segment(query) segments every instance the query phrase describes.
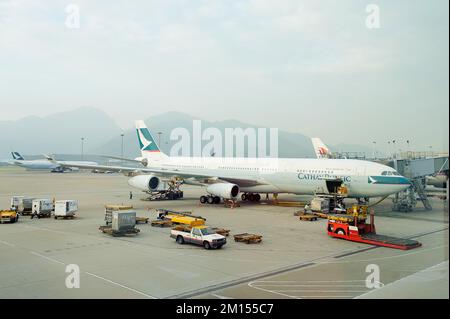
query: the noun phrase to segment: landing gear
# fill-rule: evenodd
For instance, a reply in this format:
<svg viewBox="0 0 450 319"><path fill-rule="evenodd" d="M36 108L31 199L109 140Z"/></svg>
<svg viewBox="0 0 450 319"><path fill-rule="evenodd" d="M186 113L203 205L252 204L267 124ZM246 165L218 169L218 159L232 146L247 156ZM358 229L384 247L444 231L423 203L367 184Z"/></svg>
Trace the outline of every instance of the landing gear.
<svg viewBox="0 0 450 319"><path fill-rule="evenodd" d="M241 196L242 201L248 201L257 202L261 200L261 198L260 194L250 193L243 193Z"/></svg>
<svg viewBox="0 0 450 319"><path fill-rule="evenodd" d="M207 203L208 204L219 204L221 202L221 198L217 196L207 195L208 196L202 195L200 198L200 203L203 204Z"/></svg>

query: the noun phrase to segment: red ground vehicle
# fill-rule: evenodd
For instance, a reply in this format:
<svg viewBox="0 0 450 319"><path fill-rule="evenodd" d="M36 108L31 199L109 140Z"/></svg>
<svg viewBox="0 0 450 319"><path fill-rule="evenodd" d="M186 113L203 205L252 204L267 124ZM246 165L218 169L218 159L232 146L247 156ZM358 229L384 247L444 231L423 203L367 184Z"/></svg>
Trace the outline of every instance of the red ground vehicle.
<svg viewBox="0 0 450 319"><path fill-rule="evenodd" d="M370 212L370 223L366 223L366 219L365 216L359 216L356 214L353 216L349 215L339 216L329 216L327 228L328 234L330 236L347 240L379 246L388 247L398 249L407 250L422 246L419 242L414 240L398 238L389 236L380 235L376 234L373 211Z"/></svg>

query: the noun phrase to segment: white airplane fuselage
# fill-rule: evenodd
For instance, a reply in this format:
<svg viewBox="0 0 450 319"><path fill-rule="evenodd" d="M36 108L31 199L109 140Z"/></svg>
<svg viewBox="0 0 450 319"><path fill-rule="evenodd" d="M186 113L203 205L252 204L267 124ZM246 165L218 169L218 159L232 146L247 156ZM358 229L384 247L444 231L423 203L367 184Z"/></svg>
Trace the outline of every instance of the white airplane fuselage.
<svg viewBox="0 0 450 319"><path fill-rule="evenodd" d="M368 161L343 159L305 159L283 158L279 159L267 158L261 158L251 159L247 158L185 157L164 157L156 160L153 152L143 152L144 156L137 159L148 158L149 167L199 174L207 176L222 176L230 180L237 179L255 181L255 185L248 183L243 184L236 182L239 186L241 192L266 193L289 193L301 195L311 195L317 192L328 193L327 181L342 180L343 185L347 187L349 197L358 198L366 197L366 198L390 195L404 190L410 186L409 180L397 173L393 168L380 164ZM189 184L189 178L184 183Z"/></svg>
<svg viewBox="0 0 450 319"><path fill-rule="evenodd" d="M63 168L60 164L56 164L51 162L47 160L14 160L9 163L31 170L46 170L55 171ZM76 161L62 161L58 163L62 163L66 165L75 165L74 168L70 168L70 170L78 169L75 167L76 165L89 164L93 165L98 164L94 162Z"/></svg>

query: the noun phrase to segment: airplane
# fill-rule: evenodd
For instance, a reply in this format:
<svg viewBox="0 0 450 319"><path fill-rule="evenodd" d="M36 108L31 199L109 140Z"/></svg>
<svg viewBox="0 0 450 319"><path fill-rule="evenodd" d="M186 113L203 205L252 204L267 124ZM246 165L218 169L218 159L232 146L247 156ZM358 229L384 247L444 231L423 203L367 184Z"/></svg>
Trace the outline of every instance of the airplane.
<svg viewBox="0 0 450 319"><path fill-rule="evenodd" d="M106 169L123 173L131 178L127 181L130 186L148 192L160 190L165 181L181 180L184 184L202 186L206 188L206 194L200 197L200 203L218 203L222 199L236 199L241 194L241 200L257 201L261 199L260 194L272 194L277 195L283 193L302 195L313 195L318 192L329 193L334 191L337 186L344 185L348 188L348 197L368 200L372 197L383 197L400 192L410 187L411 182L391 167L369 161L345 159L312 159L290 158L232 158L210 157L170 157L163 153L143 121L136 121L136 130L141 153L140 157L124 160L141 163L142 167L76 165L75 167L93 169Z"/></svg>
<svg viewBox="0 0 450 319"><path fill-rule="evenodd" d="M320 159L329 158L333 158L334 155L329 149L323 142L320 138L311 138L315 153L317 158ZM440 172L431 176L426 176L426 184L433 186L437 188L445 188L447 187L446 183L448 178L447 174L444 172Z"/></svg>
<svg viewBox="0 0 450 319"><path fill-rule="evenodd" d="M437 188L445 188L447 187L447 183L448 177L446 173L441 172L431 176L427 176L426 179L426 183L427 185L431 185Z"/></svg>
<svg viewBox="0 0 450 319"><path fill-rule="evenodd" d="M13 165L19 166L27 169L34 170L49 170L52 172L57 172L59 173L67 171L73 171L79 168L70 165L74 164L97 165L99 164L95 162L81 161L62 161L55 163L53 158L46 155L46 159L26 160L24 158L20 153L14 151L10 153L12 154L13 160L7 162L8 164Z"/></svg>
<svg viewBox="0 0 450 319"><path fill-rule="evenodd" d="M320 138L311 138L311 139L314 149L316 156L319 159L332 158L332 154L328 147L326 146Z"/></svg>

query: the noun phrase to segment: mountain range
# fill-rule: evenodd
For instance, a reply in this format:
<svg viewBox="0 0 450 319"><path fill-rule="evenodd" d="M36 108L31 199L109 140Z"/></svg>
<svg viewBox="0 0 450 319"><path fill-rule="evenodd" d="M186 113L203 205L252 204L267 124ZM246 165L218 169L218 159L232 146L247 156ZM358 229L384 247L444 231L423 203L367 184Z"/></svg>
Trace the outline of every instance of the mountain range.
<svg viewBox="0 0 450 319"><path fill-rule="evenodd" d="M83 107L70 111L58 113L44 117L31 116L15 121L0 121L2 132L0 136L0 158L8 158L12 150L20 152L24 155L49 154L81 154L81 138L84 137L83 147L84 154L94 154L120 156L122 145L122 133L124 145L123 152L124 157L134 158L140 154L135 129L122 130L116 123L114 119L104 112L92 107ZM170 134L174 128L184 128L192 135L193 120L201 120L202 131L209 127L217 128L224 134L226 128L258 128L257 126L248 124L232 119L212 122L203 120L181 112L167 112L146 118L145 122L157 141L161 140L161 149L168 154L173 145L178 141L170 141ZM278 157L315 157L310 138L302 134L278 130ZM372 150L367 146L340 144L335 146L329 146L332 151L345 151L360 152L371 154ZM267 141L269 138L269 130L267 130ZM203 145L209 142L204 141Z"/></svg>

